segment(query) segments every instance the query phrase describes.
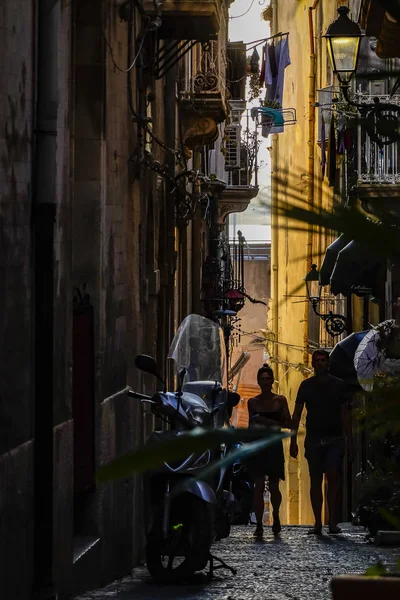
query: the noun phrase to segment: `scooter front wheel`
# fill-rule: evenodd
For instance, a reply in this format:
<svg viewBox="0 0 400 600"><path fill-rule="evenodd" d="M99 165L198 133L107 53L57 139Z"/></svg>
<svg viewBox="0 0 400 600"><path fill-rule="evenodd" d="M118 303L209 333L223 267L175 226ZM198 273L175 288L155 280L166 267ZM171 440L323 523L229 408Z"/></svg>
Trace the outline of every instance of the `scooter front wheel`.
<svg viewBox="0 0 400 600"><path fill-rule="evenodd" d="M170 530L166 539L161 536L161 518L157 519L149 533L146 546L146 562L149 573L158 583L171 583L186 579L206 567L212 542L212 523L210 511L207 503L193 495L184 494L172 502L170 517Z"/></svg>

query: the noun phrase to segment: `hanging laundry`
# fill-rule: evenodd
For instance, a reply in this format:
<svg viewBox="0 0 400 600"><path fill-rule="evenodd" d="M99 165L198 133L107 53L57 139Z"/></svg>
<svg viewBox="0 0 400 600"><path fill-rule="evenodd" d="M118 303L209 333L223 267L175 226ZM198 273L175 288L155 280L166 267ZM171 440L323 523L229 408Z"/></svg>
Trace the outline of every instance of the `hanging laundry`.
<svg viewBox="0 0 400 600"><path fill-rule="evenodd" d="M271 74L272 78L277 77L278 73L278 62L276 54L275 42L271 40L271 42L268 46L268 56Z"/></svg>
<svg viewBox="0 0 400 600"><path fill-rule="evenodd" d="M346 127L344 134L344 145L347 152L349 152L353 149L354 141L354 135L355 133L353 128L351 127Z"/></svg>
<svg viewBox="0 0 400 600"><path fill-rule="evenodd" d="M327 168L328 166L327 175L330 187L335 186L336 172L336 147L335 124L335 120L333 116L332 117L330 127L328 146L328 151Z"/></svg>
<svg viewBox="0 0 400 600"><path fill-rule="evenodd" d="M284 125L284 119L282 114L280 110L273 109L268 107L253 107L251 110L251 116L254 121L257 113L261 113L272 125L279 126Z"/></svg>
<svg viewBox="0 0 400 600"><path fill-rule="evenodd" d="M344 143L346 151L349 152L353 149L355 139L357 123L356 119L352 118L348 118L346 121L346 125L344 135Z"/></svg>
<svg viewBox="0 0 400 600"><path fill-rule="evenodd" d="M321 123L321 163L322 173L322 177L323 179L325 175L326 165L326 130L324 117L322 114Z"/></svg>
<svg viewBox="0 0 400 600"><path fill-rule="evenodd" d="M266 63L265 76L266 89L265 100L265 104L273 103L272 108L281 108L283 101L285 70L291 63L289 49L288 36L284 36L277 43L268 45L268 50ZM266 124L262 131L262 136L267 137L269 133L279 133L283 132L283 126L274 126L269 128Z"/></svg>
<svg viewBox="0 0 400 600"><path fill-rule="evenodd" d="M261 65L260 76L260 80L259 82L260 88L264 86L265 82L266 59L266 46L264 46L262 50L262 56L261 61L262 59Z"/></svg>
<svg viewBox="0 0 400 600"><path fill-rule="evenodd" d="M338 120L337 133L337 154L342 155L344 155L345 151L345 138L346 122L346 118L342 115L341 114Z"/></svg>

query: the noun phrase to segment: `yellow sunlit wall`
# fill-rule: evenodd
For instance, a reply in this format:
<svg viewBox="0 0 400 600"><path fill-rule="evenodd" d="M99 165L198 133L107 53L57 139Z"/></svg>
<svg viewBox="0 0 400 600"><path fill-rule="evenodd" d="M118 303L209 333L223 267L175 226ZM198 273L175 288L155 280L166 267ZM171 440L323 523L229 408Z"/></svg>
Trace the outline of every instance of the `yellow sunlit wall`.
<svg viewBox="0 0 400 600"><path fill-rule="evenodd" d="M322 206L328 209L335 200L326 178L322 181L321 164L321 150L318 141L318 109L313 106L317 99L317 90L334 83L328 60L325 41L321 36L337 16L336 7L346 3L333 0L321 0L315 3L308 0L272 1L273 12L272 33L288 31L291 62L285 73L284 108L295 108L297 113L297 124L286 127L284 133L272 137L273 182L272 186L273 206L297 203L305 207ZM287 397L292 412L298 388L305 375L303 366L310 368L311 356L306 349L308 334L308 304L305 299L306 291L303 279L313 263L321 264L325 248L333 241L334 237L318 230L310 231L308 225L291 222L274 214L272 225L272 310L270 314L270 325L275 337L275 342L269 344L277 382L276 391ZM299 436L299 460L290 459L286 444L286 480L281 487L283 492L282 515L283 522L294 524L313 524L313 518L309 497L309 480L307 463L304 458L304 413ZM315 4L315 10L309 10Z"/></svg>

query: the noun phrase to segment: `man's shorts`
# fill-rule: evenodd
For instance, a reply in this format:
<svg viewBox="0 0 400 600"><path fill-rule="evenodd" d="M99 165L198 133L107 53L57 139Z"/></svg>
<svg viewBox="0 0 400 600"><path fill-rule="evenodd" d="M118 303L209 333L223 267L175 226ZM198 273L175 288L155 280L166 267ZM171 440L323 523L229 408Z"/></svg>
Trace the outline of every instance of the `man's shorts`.
<svg viewBox="0 0 400 600"><path fill-rule="evenodd" d="M307 436L305 442L305 457L308 462L310 476L321 476L328 471L334 470L339 471L342 466L345 446L343 437L326 437L324 438Z"/></svg>

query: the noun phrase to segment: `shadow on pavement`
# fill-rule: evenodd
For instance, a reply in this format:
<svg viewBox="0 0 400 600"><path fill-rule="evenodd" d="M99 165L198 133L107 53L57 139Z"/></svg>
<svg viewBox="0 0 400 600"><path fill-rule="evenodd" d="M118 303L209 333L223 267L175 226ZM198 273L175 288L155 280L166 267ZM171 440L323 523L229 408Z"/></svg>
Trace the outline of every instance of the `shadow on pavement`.
<svg viewBox="0 0 400 600"><path fill-rule="evenodd" d="M312 536L314 540L318 542L323 544L334 545L338 545L342 544L347 545L359 545L361 540L355 540L343 534L333 535L323 534L319 536Z"/></svg>
<svg viewBox="0 0 400 600"><path fill-rule="evenodd" d="M253 545L261 545L265 546L278 544L281 545L287 545L287 541L281 537L280 536L276 536L272 538L256 538L252 540Z"/></svg>
<svg viewBox="0 0 400 600"><path fill-rule="evenodd" d="M125 581L124 588L119 591L117 596L118 600L138 600L136 599L150 600L175 599L173 600L187 599L189 593L191 598L204 598L205 588L210 586L210 581L205 574L200 573L193 576L184 583L179 584L161 585L155 584L150 578L145 576L132 579L132 582ZM217 579L224 578L220 574Z"/></svg>

